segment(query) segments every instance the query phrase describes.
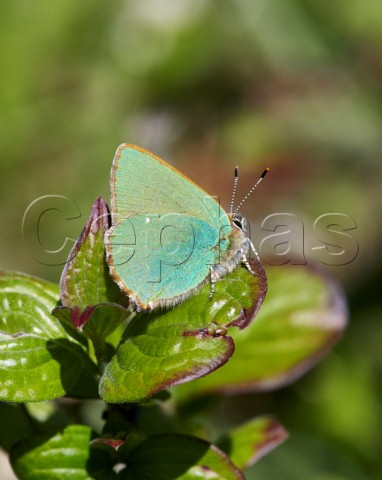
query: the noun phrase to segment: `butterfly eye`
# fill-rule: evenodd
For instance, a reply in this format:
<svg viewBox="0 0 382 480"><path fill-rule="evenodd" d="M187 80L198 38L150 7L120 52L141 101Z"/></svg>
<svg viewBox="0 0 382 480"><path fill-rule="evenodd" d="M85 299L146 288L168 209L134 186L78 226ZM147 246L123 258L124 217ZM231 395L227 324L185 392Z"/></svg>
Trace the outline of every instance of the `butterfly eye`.
<svg viewBox="0 0 382 480"><path fill-rule="evenodd" d="M242 221L240 221L236 219L234 220L233 221L234 225L240 229L241 230L243 230L243 226L241 222Z"/></svg>
<svg viewBox="0 0 382 480"><path fill-rule="evenodd" d="M235 214L232 220L233 225L246 234L250 233L249 232L249 224L245 217L240 214Z"/></svg>

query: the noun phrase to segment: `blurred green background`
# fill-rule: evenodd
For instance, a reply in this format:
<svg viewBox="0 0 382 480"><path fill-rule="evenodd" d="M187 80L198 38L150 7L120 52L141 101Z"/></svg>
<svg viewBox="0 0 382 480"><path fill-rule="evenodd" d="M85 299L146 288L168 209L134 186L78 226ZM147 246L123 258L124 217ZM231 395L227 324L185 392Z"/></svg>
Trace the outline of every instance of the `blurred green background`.
<svg viewBox="0 0 382 480"><path fill-rule="evenodd" d="M382 162L382 4L381 0L321 2L317 0L177 0L115 0L103 2L0 0L0 181L1 209L0 266L58 281L64 260L72 243L70 239L62 252L42 255L36 246L36 213L31 206L22 232L23 216L29 205L41 196L56 195L67 197L72 203L61 203L61 199L40 200L47 213L40 218L40 240L46 250L59 250L65 237L75 239L81 230L97 195L109 199L108 175L115 150L123 142L139 144L166 159L228 206L231 194L234 164L240 166L239 196L244 195L267 165L272 171L255 195L243 206L243 212L251 221L256 246L263 235L260 224L267 215L278 212L292 213L304 222L306 259L314 258L312 247L320 245L313 233L313 221L321 214L335 212L350 216L358 226L350 232L359 244L359 254L351 263L329 269L343 284L349 299L351 322L343 340L325 361L295 384L278 392L225 399L218 408L218 422L240 420L265 412L277 414L291 434L291 440L253 467L246 478L261 480L305 480L382 479L382 391L381 372L382 307L379 300L382 269L379 253L382 231L380 227Z"/></svg>

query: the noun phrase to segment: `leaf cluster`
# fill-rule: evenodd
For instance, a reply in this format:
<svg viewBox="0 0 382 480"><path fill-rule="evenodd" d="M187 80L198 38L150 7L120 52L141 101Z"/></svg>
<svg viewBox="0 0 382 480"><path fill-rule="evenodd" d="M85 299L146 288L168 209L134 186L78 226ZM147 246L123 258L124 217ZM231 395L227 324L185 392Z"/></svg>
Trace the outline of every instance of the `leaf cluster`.
<svg viewBox="0 0 382 480"><path fill-rule="evenodd" d="M272 415L255 418L215 439L191 426L197 399L205 399L208 395L268 390L288 384L309 369L338 339L346 323L346 310L341 292L333 280L315 269L287 267L271 270L266 274L259 262L251 261L255 276L242 266L217 282L211 301L209 285L183 303L172 309L143 313L134 312L109 275L105 258L104 235L109 226L109 209L102 198L95 201L87 223L71 252L58 285L20 273L2 272L0 276L0 396L7 426L13 433L0 435L0 444L10 452L13 467L20 480L71 478L157 480L211 478L222 479L242 479L244 470L286 438L287 432ZM57 418L57 411L44 421L27 405L65 397L76 404L86 398L101 399L105 402L105 420L101 431L97 433L90 426L79 423L69 416ZM267 276L272 291L259 312L267 291ZM152 420L142 425L142 412Z"/></svg>

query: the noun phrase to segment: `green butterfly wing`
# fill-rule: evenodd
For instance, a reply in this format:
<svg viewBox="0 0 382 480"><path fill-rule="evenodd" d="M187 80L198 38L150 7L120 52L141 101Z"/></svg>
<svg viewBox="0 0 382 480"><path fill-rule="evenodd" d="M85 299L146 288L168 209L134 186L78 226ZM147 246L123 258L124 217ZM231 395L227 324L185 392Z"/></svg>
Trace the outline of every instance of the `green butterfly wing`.
<svg viewBox="0 0 382 480"><path fill-rule="evenodd" d="M211 265L219 262L219 256L229 248L228 236L231 230L230 223L227 215L217 202L195 184L165 162L144 149L131 145L122 145L118 148L113 164L111 175L111 186L112 226L107 237L107 257L112 275L123 291L129 294L141 307L150 309L158 305L170 305L185 297L209 277Z"/></svg>
<svg viewBox="0 0 382 480"><path fill-rule="evenodd" d="M170 213L187 214L202 219L215 225L221 221L225 224L230 223L225 212L215 200L180 172L153 154L139 147L133 145L123 144L117 150L113 163L110 182L111 194L111 207L114 225L118 223L123 219L136 213L152 213L165 214Z"/></svg>

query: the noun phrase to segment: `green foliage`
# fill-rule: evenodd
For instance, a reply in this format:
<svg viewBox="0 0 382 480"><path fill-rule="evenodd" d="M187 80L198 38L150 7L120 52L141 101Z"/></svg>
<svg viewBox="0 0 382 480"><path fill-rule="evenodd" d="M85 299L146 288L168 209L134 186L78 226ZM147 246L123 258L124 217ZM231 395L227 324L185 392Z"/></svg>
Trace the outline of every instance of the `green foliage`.
<svg viewBox="0 0 382 480"><path fill-rule="evenodd" d="M215 403L200 389L192 405L204 405L203 414L187 410L194 432L211 440L211 421L219 413L219 427L224 431L253 416L273 411L291 433L290 440L245 473L248 480L381 479L382 471L380 447L382 443L381 320L380 286L382 279L380 247L382 92L382 1L320 2L316 0L181 2L142 0L107 2L25 2L1 1L0 34L0 190L1 206L0 265L5 269L30 272L57 283L72 243L85 224L78 212L86 212L92 199L108 193L108 162L120 141L133 141L169 159L207 191L221 195L222 205L228 206L233 166L238 163L241 171L238 193L244 195L266 162L272 169L265 188L243 209L255 230L253 238L262 259L261 239L269 233L259 228L262 218L274 211L291 212L304 219L305 255L309 263L315 254L310 248L321 244L311 230L315 218L325 212L340 212L350 215L359 226L352 234L361 246L357 260L332 270L345 286L352 313L348 331L332 355L300 380L278 390L222 396ZM20 223L28 204L48 193L65 194L79 206L75 209L50 211L41 218L40 238L46 250L55 251L67 241L61 254L47 253L45 264L30 246L30 238L35 239L34 225L27 224L22 245ZM1 404L1 438L6 437L6 450L21 430L31 435L27 409L21 404ZM124 321L107 339L108 347L95 353L92 340L83 329L76 338L101 369L114 354L125 328ZM80 405L63 402L58 409L73 421L91 422L99 427L102 402L92 401ZM251 334L274 293L272 275L269 271L270 294L250 328L237 333L230 328L228 335L235 339L236 351L230 361L206 379L226 370L240 355L239 337ZM141 407L134 415L149 422L151 408ZM343 452L353 458L348 469L338 467ZM164 403L164 410L174 412L174 399ZM76 392L88 390L84 381L77 381ZM244 370L261 369L256 365L245 363ZM293 244L296 237L287 234L282 237ZM306 436L295 442L299 430ZM187 388L199 380L175 388ZM313 438L322 440L310 445Z"/></svg>
<svg viewBox="0 0 382 480"><path fill-rule="evenodd" d="M226 433L216 443L188 433L191 418L182 426L181 416L170 416L166 408L176 412L179 405L184 413L187 400L211 391L232 391L268 389L291 381L306 371L338 337L347 322L341 292L333 281L320 272L304 268L285 268L269 271L271 294L258 316L267 290L267 278L260 262L251 260L252 274L245 267L239 267L216 283L211 301L209 284L174 309L134 314L128 308L128 299L123 297L108 275L104 250L104 234L109 225L107 205L100 197L94 205L87 224L73 248L61 277L60 292L54 284L22 274L3 272L0 277L1 333L0 342L0 390L3 400L10 402L34 402L67 396L72 398L99 397L108 404L102 436L98 435L87 425L70 425L63 417L57 422L53 418L43 421L47 414L40 409L16 410L10 406L10 420L25 425L23 431L15 431L12 438L0 437L1 444L10 450L12 465L20 480L71 478L158 480L213 478L224 480L244 479L242 472L263 455L285 440L287 433L277 420L269 417L256 418ZM165 390L179 383L173 401Z"/></svg>
<svg viewBox="0 0 382 480"><path fill-rule="evenodd" d="M282 426L273 418L268 416L256 418L236 428L217 441L217 445L223 450L240 469L245 470L252 465L269 450L285 440L288 435Z"/></svg>
<svg viewBox="0 0 382 480"><path fill-rule="evenodd" d="M41 435L37 435L27 440L21 442L11 451L11 459L15 472L21 480L48 480L71 479L80 480L88 478L87 469L87 465L89 457L89 446L91 438L91 429L85 426L73 425L67 427L64 431L53 434L49 433Z"/></svg>
<svg viewBox="0 0 382 480"><path fill-rule="evenodd" d="M50 315L59 300L57 285L22 274L2 272L0 276L0 302L2 306L0 344L0 398L5 401L18 402L28 402L52 399L71 393L83 376L87 377L88 395L93 395L97 372L83 347L67 334L61 325Z"/></svg>
<svg viewBox="0 0 382 480"><path fill-rule="evenodd" d="M186 480L196 480L202 478L212 478L218 480L244 480L242 473L232 463L224 453L215 446L203 440L193 437L169 434L165 435L152 436L141 443L129 453L126 459L129 465L123 479L138 480L144 480L154 478L158 480L169 480L173 479Z"/></svg>
<svg viewBox="0 0 382 480"><path fill-rule="evenodd" d="M347 313L342 294L337 285L321 271L303 267L285 266L281 268L268 268L267 273L270 293L267 297L251 329L231 332L236 346L236 353L224 369L215 372L207 377L186 385L177 392L180 397L215 391L230 393L234 392L257 391L267 390L280 387L298 378L322 356L338 338L346 325Z"/></svg>
<svg viewBox="0 0 382 480"><path fill-rule="evenodd" d="M239 268L232 274L226 276L217 284L212 301L209 300L210 286L206 285L200 292L182 304L166 312L157 312L150 314L139 314L131 321L124 334L124 339L118 347L117 352L106 369L100 383L100 394L106 402L135 402L147 399L162 389L206 375L220 367L230 359L234 350L234 343L231 337L227 335L227 326L241 317L243 310L251 308L258 291L256 279L244 268Z"/></svg>

